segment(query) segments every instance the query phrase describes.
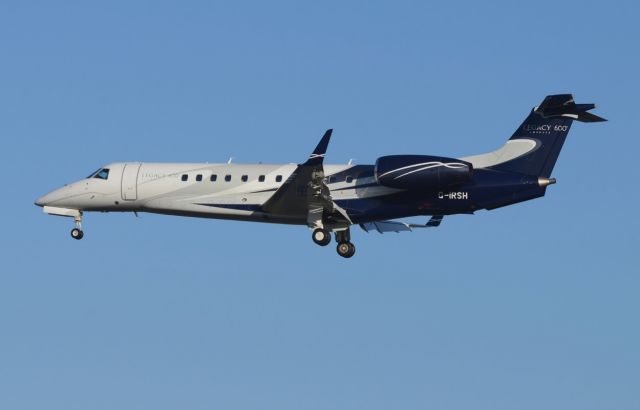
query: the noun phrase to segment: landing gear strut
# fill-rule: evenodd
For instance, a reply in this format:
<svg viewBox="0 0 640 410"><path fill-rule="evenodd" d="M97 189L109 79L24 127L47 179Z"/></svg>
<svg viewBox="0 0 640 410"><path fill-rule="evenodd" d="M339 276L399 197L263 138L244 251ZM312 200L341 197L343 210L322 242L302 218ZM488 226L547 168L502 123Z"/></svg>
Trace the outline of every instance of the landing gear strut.
<svg viewBox="0 0 640 410"><path fill-rule="evenodd" d="M355 253L356 249L354 244L350 242L350 231L348 228L345 230L335 232L335 238L338 243L336 250L339 255L345 258L351 258Z"/></svg>
<svg viewBox="0 0 640 410"><path fill-rule="evenodd" d="M331 235L329 231L325 229L321 228L316 228L313 232L312 234L312 238L315 243L321 246L325 246L329 244L331 241Z"/></svg>
<svg viewBox="0 0 640 410"><path fill-rule="evenodd" d="M71 237L77 240L79 240L83 238L84 234L82 230L81 221L82 223L82 215L80 215L74 217L75 224L75 228L72 229L70 235L71 233Z"/></svg>

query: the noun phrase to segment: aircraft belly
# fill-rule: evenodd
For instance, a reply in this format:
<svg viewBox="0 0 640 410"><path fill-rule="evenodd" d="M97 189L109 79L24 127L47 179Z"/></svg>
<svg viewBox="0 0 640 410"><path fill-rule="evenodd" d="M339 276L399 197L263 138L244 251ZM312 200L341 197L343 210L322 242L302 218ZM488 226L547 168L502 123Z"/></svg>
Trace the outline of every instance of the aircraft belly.
<svg viewBox="0 0 640 410"><path fill-rule="evenodd" d="M284 224L297 225L306 225L306 219L298 218L290 218L254 212L242 214L238 213L227 213L209 212L205 213L190 211L159 209L145 209L144 212L158 214L176 216L191 217L211 219L229 220L253 222Z"/></svg>
<svg viewBox="0 0 640 410"><path fill-rule="evenodd" d="M273 223L298 224L306 224L306 218L298 215L275 215L266 213L261 210L261 204L247 201L242 202L242 198L227 197L207 198L190 198L159 198L148 201L144 204L141 210L145 212L163 214L218 219L225 219L249 221Z"/></svg>

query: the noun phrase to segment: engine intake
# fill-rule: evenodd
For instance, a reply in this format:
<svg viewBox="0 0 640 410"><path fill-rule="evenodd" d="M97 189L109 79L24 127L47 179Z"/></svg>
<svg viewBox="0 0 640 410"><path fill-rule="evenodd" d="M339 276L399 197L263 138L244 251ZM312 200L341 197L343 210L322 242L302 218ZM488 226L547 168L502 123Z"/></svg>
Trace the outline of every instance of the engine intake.
<svg viewBox="0 0 640 410"><path fill-rule="evenodd" d="M424 190L448 187L468 182L473 177L473 167L471 163L451 158L420 155L393 155L377 158L375 166L375 177L378 183L384 186L394 188L416 190Z"/></svg>

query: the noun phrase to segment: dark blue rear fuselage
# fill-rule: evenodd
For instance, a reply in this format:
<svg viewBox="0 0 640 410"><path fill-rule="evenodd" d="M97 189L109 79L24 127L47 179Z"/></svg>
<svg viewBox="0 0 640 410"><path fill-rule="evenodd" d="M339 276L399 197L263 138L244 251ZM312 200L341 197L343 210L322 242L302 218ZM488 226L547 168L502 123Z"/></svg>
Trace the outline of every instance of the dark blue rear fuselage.
<svg viewBox="0 0 640 410"><path fill-rule="evenodd" d="M420 215L437 215L470 214L481 209L493 209L544 196L547 188L539 185L537 176L530 176L521 174L490 169L475 169L472 181L460 185L437 189L427 187L423 190L409 190L376 197L341 200L336 200L337 204L346 210L354 223L360 223L388 219L392 219ZM373 172L373 166L360 166L362 175L367 175L367 171Z"/></svg>

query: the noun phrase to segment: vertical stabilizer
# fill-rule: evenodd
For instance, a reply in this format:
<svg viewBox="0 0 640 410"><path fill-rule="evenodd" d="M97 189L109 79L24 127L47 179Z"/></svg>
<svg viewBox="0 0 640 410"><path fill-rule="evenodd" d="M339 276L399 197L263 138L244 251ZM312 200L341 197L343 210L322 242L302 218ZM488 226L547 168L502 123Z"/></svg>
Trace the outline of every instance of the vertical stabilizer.
<svg viewBox="0 0 640 410"><path fill-rule="evenodd" d="M595 104L575 104L572 94L548 95L539 106L534 108L529 115L512 136L509 140L528 140L534 148L525 154L518 157L491 167L499 170L539 176L546 178L550 176L574 120L585 122L598 122L607 120L586 111L595 108Z"/></svg>

